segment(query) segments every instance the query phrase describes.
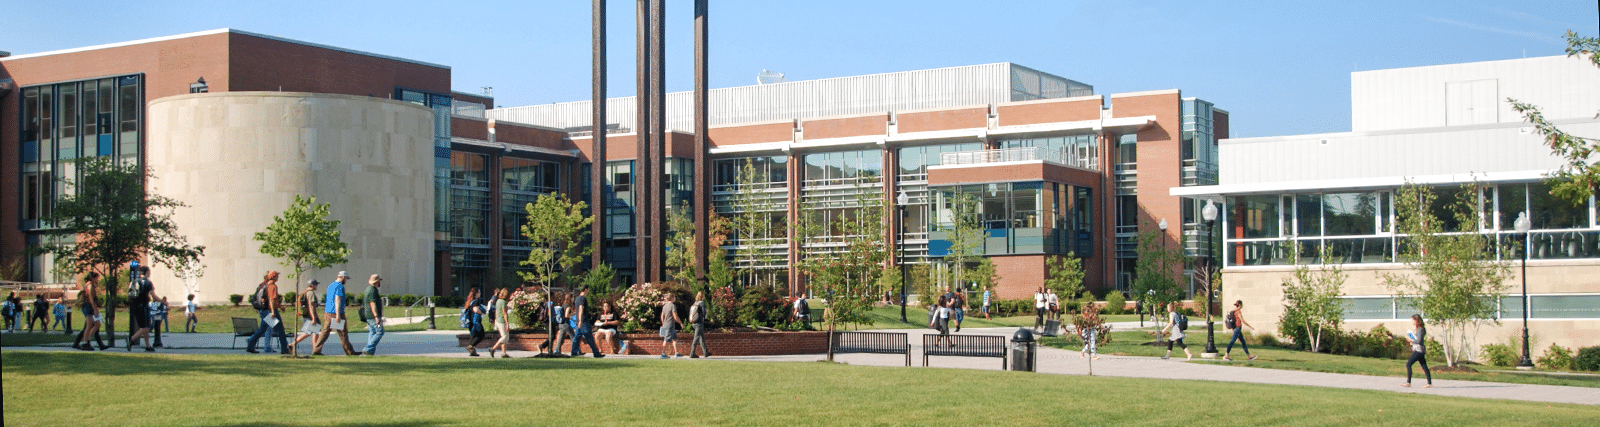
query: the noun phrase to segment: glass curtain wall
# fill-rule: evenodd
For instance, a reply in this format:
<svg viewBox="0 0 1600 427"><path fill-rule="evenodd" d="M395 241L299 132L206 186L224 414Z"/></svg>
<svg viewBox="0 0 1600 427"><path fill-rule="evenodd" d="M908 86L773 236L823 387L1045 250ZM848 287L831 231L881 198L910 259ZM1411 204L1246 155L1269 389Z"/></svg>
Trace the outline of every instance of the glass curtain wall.
<svg viewBox="0 0 1600 427"><path fill-rule="evenodd" d="M909 202L891 215L904 215L904 235L899 241L899 248L907 263L928 263L928 238L930 211L930 201L927 183L927 167L940 165L942 154L947 153L979 151L983 149L983 143L973 142L904 147L897 150L898 166L895 177L898 189L907 195ZM897 193L890 198L899 197Z"/></svg>
<svg viewBox="0 0 1600 427"><path fill-rule="evenodd" d="M733 219L753 212L760 220L752 222L754 228L748 238L732 230L723 248L731 265L739 269L757 269L761 273L740 278L777 286L786 285L788 260L788 174L789 160L786 155L722 158L713 160L714 172L712 192L712 205L719 215L727 219ZM741 175L747 166L751 169L746 186L740 187Z"/></svg>
<svg viewBox="0 0 1600 427"><path fill-rule="evenodd" d="M491 252L488 228L491 207L489 157L485 154L457 151L451 153L449 174L450 180L449 192L451 201L447 223L451 225L449 234L451 247L451 278L453 290L462 295L468 288L484 286L487 279Z"/></svg>
<svg viewBox="0 0 1600 427"><path fill-rule="evenodd" d="M25 243L31 246L42 243L37 231L53 227L40 221L50 214L57 198L73 191L66 182L78 178L74 164L78 158L111 156L128 165L139 165L141 156L140 130L142 126L143 86L142 75L127 75L78 81L46 84L22 88L19 92L19 168L20 199L18 204L20 225L25 234ZM48 282L71 281L70 276L54 277L50 272L54 259L43 255L29 258L25 280Z"/></svg>
<svg viewBox="0 0 1600 427"><path fill-rule="evenodd" d="M531 250L530 241L522 234L521 227L527 223L527 206L535 202L539 195L559 193L561 170L559 163L512 157L500 157L501 225L501 285L510 286L521 282L516 272L530 269L520 263L526 260Z"/></svg>
<svg viewBox="0 0 1600 427"><path fill-rule="evenodd" d="M1062 160L1069 166L1092 170L1098 170L1098 146L1099 139L1097 135L1088 134L1086 135L1069 135L1001 140L998 145L1002 148L1023 148L1036 147L1060 152Z"/></svg>
<svg viewBox="0 0 1600 427"><path fill-rule="evenodd" d="M838 220L854 214L863 199L882 198L883 152L878 149L807 154L803 158L804 177L801 195L802 213L821 226L820 233L803 242L803 253L807 255L836 252L843 244L844 233L836 227Z"/></svg>
<svg viewBox="0 0 1600 427"><path fill-rule="evenodd" d="M959 193L976 195L979 225L984 231L983 242L976 251L983 255L1035 254L1073 254L1080 257L1093 257L1093 196L1090 188L1045 182L1019 182L933 187L930 191L935 211L929 224L930 256L939 257L947 255L950 249L949 235L953 230L953 202Z"/></svg>

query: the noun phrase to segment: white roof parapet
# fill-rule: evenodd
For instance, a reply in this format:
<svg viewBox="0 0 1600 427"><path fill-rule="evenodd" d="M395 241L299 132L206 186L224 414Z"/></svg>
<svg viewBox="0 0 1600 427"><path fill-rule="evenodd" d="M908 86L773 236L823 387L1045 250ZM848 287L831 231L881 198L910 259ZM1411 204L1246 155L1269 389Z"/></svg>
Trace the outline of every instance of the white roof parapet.
<svg viewBox="0 0 1600 427"><path fill-rule="evenodd" d="M711 155L769 152L784 151L789 151L792 142L786 141L778 142L756 143L713 147L708 150Z"/></svg>
<svg viewBox="0 0 1600 427"><path fill-rule="evenodd" d="M1240 194L1274 194L1300 192L1316 192L1334 190L1348 190L1352 191L1391 188L1400 187L1408 183L1432 185L1469 183L1475 181L1490 183L1497 182L1527 182L1542 181L1549 171L1536 170L1530 171L1449 174L1418 176L1393 176L1351 179L1338 179L1311 181L1293 181L1182 187L1169 187L1169 195L1198 198L1214 198L1218 196Z"/></svg>
<svg viewBox="0 0 1600 427"><path fill-rule="evenodd" d="M880 147L885 145L887 137L883 135L868 135L866 136L858 136L834 138L803 140L800 142L791 144L790 148L796 150L802 150L824 148L838 148L856 146L871 146Z"/></svg>
<svg viewBox="0 0 1600 427"><path fill-rule="evenodd" d="M469 138L459 137L452 137L451 144L459 144L501 150L508 153L516 151L544 154L567 157L578 157L579 154L573 150L559 150L546 148L496 142L491 142Z"/></svg>

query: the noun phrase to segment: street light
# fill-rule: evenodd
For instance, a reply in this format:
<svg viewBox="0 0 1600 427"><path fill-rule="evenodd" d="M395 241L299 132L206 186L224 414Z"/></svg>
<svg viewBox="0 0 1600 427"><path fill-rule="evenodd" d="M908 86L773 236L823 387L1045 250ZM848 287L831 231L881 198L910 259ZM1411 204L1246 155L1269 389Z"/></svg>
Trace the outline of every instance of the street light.
<svg viewBox="0 0 1600 427"><path fill-rule="evenodd" d="M1202 357L1213 357L1217 354L1214 337L1214 323L1212 315L1212 309L1214 305L1214 285L1215 275L1212 269L1213 261L1211 252L1207 250L1205 258L1201 258L1207 262L1203 268L1206 273L1207 312L1207 335L1206 346ZM1212 200L1208 200L1202 211L1202 218L1205 222L1207 237L1211 235L1218 210ZM1210 245L1208 240L1208 250Z"/></svg>
<svg viewBox="0 0 1600 427"><path fill-rule="evenodd" d="M1165 218L1161 218L1158 223L1158 227L1161 231L1160 240L1162 244L1162 259L1161 268L1164 269L1166 268L1165 256L1167 255L1166 251L1166 232L1168 228L1168 223ZM1144 313L1144 309L1149 309L1153 321L1155 314L1155 308L1143 303L1148 302L1153 298L1153 289L1147 292L1148 296L1140 296L1141 303L1137 304L1144 307L1140 310L1141 328L1143 325ZM1160 337L1158 336L1158 342L1160 342Z"/></svg>
<svg viewBox="0 0 1600 427"><path fill-rule="evenodd" d="M906 312L907 298L907 271L905 263L905 243L906 227L905 221L906 215L906 208L909 202L909 196L902 188L896 199L896 206L899 211L900 217L900 234L896 244L900 246L899 257L899 261L901 285L900 299L901 305L901 319L902 323L908 323Z"/></svg>
<svg viewBox="0 0 1600 427"><path fill-rule="evenodd" d="M1522 273L1522 295L1523 331L1522 350L1523 356L1516 368L1521 369L1534 369L1531 359L1528 340L1529 336L1528 324L1530 303L1528 299L1526 269L1528 260L1529 244L1529 236L1531 228L1531 222L1527 217L1527 212L1523 211L1514 222L1515 230L1523 235L1523 260L1521 269Z"/></svg>

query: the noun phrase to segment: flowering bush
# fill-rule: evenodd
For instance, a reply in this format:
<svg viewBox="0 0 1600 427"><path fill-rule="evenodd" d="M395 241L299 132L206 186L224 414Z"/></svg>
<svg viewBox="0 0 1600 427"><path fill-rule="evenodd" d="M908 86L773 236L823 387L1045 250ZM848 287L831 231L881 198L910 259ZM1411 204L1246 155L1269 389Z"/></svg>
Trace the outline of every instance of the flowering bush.
<svg viewBox="0 0 1600 427"><path fill-rule="evenodd" d="M535 290L526 292L520 288L511 295L507 305L511 315L510 319L513 319L519 328L530 328L541 323L537 318L540 306L545 302L546 296L543 292Z"/></svg>
<svg viewBox="0 0 1600 427"><path fill-rule="evenodd" d="M656 316L657 310L663 300L664 294L650 283L634 284L626 290L616 304L617 308L621 311L624 320L633 323L639 324L641 328L649 330L661 327L660 321Z"/></svg>
<svg viewBox="0 0 1600 427"><path fill-rule="evenodd" d="M721 287L714 290L711 295L709 303L710 313L709 319L712 324L726 327L736 325L737 321L738 310L740 305L736 294L731 287Z"/></svg>

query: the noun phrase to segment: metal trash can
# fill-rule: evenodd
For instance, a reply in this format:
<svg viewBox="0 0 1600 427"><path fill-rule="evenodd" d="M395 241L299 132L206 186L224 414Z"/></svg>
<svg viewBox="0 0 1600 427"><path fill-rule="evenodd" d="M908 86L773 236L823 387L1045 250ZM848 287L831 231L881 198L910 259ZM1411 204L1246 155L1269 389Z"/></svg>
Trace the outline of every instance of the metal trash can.
<svg viewBox="0 0 1600 427"><path fill-rule="evenodd" d="M1010 366L1012 371L1019 371L1036 372L1036 351L1037 342L1035 340L1032 332L1024 328L1020 328L1013 336L1010 356L1011 360Z"/></svg>

